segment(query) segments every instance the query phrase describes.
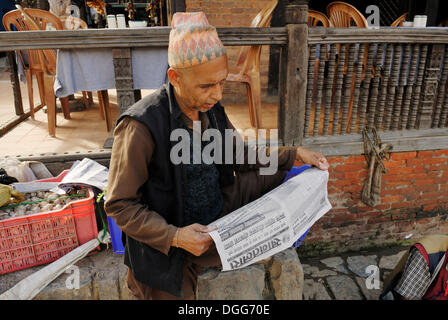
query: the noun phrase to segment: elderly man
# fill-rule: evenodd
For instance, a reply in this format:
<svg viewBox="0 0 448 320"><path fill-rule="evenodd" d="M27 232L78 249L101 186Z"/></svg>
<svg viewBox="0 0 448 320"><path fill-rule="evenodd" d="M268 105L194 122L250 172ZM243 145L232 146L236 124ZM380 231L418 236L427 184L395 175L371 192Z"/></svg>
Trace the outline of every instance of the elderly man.
<svg viewBox="0 0 448 320"><path fill-rule="evenodd" d="M219 256L209 233L213 228L206 226L218 218L256 199L281 184L295 160L314 165L323 170L329 169L328 162L321 153L295 147L278 147L278 171L271 175L260 175L258 170L263 164L246 164L211 163L192 161L174 164L170 156L175 143L170 138L173 130L184 129L191 138L194 134L193 129L203 132L208 129L216 129L224 138L222 149L231 141L225 140L225 129L234 129L220 103L224 83L228 73L226 53L214 27L210 26L204 14L198 13L176 13L173 18L168 51L169 70L168 75L170 83L135 104L119 117L114 133L114 142L110 165L108 193L105 208L108 215L112 217L123 232L125 240L125 263L129 268L127 282L132 293L140 299L195 299L196 282L198 273L203 267L220 265ZM248 147L243 149L247 160ZM189 161L194 159L191 153Z"/></svg>

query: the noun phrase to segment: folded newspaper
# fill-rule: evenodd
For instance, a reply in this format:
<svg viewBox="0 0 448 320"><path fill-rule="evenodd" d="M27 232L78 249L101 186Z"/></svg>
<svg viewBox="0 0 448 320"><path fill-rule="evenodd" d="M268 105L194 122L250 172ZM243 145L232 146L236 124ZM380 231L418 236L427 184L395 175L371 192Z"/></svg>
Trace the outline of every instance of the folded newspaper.
<svg viewBox="0 0 448 320"><path fill-rule="evenodd" d="M269 257L292 246L295 241L301 236L319 219L331 209L331 205L328 199L327 186L329 175L328 171L324 171L317 168L312 168L288 180L278 187L256 200L211 223L217 229L209 233L214 241L222 263L222 272L242 268Z"/></svg>
<svg viewBox="0 0 448 320"><path fill-rule="evenodd" d="M95 187L100 190L104 190L107 188L108 176L108 168L102 165L95 161L85 157L82 161L76 161L72 166L69 171L58 185L58 188L66 191L70 189L73 185L83 185L89 187ZM56 189L51 191L57 191Z"/></svg>

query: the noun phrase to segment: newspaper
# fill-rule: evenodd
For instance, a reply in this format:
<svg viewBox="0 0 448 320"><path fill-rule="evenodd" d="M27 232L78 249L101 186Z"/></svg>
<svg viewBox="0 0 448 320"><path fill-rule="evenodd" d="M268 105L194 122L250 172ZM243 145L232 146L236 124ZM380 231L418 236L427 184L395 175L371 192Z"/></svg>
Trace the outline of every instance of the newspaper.
<svg viewBox="0 0 448 320"><path fill-rule="evenodd" d="M308 230L314 223L331 209L331 205L328 199L327 186L329 175L328 171L324 171L317 168L311 168L288 180L278 187L256 200L211 223L217 229L209 233L214 241L222 263L222 272L242 268L269 257L292 246L294 242Z"/></svg>

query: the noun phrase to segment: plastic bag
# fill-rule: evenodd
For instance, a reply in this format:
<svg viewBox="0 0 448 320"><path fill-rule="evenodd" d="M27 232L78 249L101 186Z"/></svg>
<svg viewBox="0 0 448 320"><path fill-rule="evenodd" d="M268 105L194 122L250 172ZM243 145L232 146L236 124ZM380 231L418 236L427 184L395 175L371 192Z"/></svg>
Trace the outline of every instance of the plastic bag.
<svg viewBox="0 0 448 320"><path fill-rule="evenodd" d="M30 167L25 163L23 163L16 159L9 159L5 158L7 159L1 159L0 162L0 167L4 169L7 173L10 176L14 177L20 182L25 182L32 181L37 179L34 173Z"/></svg>
<svg viewBox="0 0 448 320"><path fill-rule="evenodd" d="M38 161L24 161L22 162L16 159L3 158L5 159L0 159L0 168L3 168L9 176L16 178L20 182L27 182L42 179L52 178L53 176L48 170L45 165Z"/></svg>

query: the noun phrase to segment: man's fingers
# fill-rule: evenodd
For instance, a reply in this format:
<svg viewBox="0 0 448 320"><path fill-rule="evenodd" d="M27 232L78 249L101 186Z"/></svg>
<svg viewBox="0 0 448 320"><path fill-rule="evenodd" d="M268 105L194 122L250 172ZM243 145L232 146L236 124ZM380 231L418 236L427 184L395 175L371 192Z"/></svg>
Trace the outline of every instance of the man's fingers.
<svg viewBox="0 0 448 320"><path fill-rule="evenodd" d="M328 170L329 168L329 164L326 158L320 158L318 163L318 167L322 170Z"/></svg>
<svg viewBox="0 0 448 320"><path fill-rule="evenodd" d="M216 229L216 227L212 226L207 226L199 224L195 224L195 230L200 232L207 233L212 231Z"/></svg>

